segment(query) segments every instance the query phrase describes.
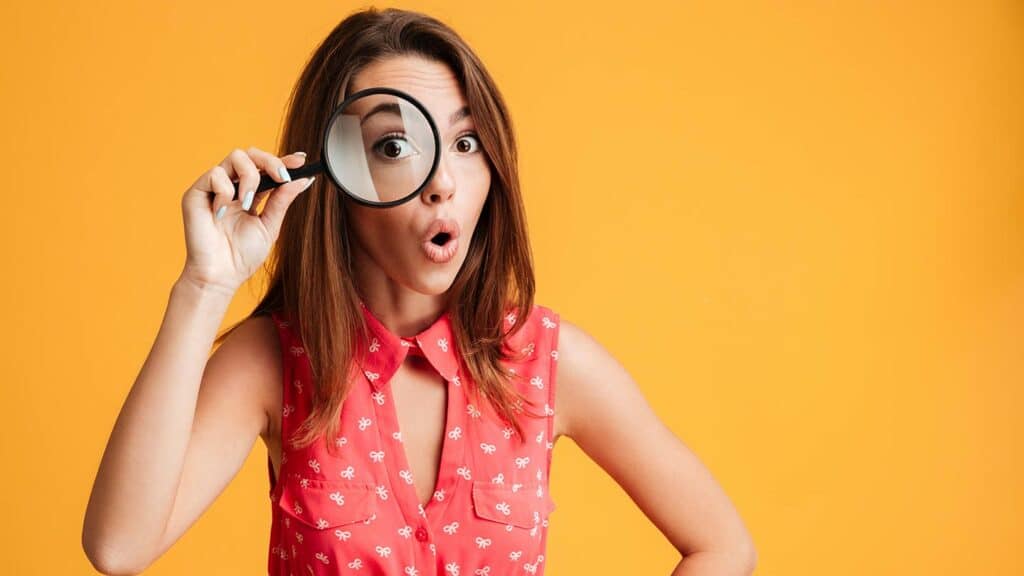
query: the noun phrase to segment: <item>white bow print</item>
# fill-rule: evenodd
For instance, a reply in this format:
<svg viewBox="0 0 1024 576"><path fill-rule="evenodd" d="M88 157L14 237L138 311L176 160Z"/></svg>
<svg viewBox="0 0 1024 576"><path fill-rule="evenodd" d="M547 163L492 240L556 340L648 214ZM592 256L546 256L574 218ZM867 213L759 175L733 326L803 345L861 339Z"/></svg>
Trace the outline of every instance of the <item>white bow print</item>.
<svg viewBox="0 0 1024 576"><path fill-rule="evenodd" d="M492 542L489 538L477 537L475 541L479 548L482 549L486 548L491 545Z"/></svg>

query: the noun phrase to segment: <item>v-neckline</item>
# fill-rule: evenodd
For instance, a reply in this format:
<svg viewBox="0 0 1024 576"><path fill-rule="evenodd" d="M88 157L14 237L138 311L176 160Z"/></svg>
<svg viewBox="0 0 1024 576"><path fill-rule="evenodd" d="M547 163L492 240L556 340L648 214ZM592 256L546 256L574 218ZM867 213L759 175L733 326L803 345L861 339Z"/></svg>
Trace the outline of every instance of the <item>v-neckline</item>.
<svg viewBox="0 0 1024 576"><path fill-rule="evenodd" d="M465 426L461 416L459 387L432 368L435 374L443 379L446 388L445 419L442 431L442 446L437 468L434 472L433 488L425 504L420 501L417 486L417 479L411 469L404 441L405 436L401 428L393 393L393 389L389 388L383 405L392 424L392 433L397 432L402 441L395 442L394 463L398 471L409 471L411 481L407 481L400 477L391 481L400 486L403 494L402 500L413 505L417 514L421 508L426 515L440 504L435 496L440 490L444 491L446 501L452 493L457 480L457 475L453 467L463 456L466 433ZM453 438L450 435L455 428L459 430L459 437Z"/></svg>

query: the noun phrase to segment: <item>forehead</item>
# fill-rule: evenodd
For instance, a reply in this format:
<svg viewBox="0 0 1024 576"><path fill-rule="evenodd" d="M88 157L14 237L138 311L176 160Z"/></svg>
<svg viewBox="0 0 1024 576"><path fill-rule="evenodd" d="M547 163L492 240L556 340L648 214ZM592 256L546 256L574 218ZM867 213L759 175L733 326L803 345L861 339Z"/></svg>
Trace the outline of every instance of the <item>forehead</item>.
<svg viewBox="0 0 1024 576"><path fill-rule="evenodd" d="M397 89L409 94L421 102L435 118L445 118L450 114L466 105L464 95L457 78L448 66L442 62L415 55L390 56L382 60L369 64L363 68L352 78L348 90L349 94L371 87L385 87Z"/></svg>

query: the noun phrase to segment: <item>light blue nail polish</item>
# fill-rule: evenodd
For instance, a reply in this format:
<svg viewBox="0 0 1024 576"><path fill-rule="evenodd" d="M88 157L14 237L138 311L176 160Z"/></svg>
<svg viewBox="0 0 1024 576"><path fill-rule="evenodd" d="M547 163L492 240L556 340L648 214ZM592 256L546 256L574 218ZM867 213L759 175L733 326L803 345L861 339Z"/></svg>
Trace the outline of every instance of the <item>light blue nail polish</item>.
<svg viewBox="0 0 1024 576"><path fill-rule="evenodd" d="M254 190L250 190L246 195L243 201L243 209L247 211L249 210L252 204L255 192Z"/></svg>
<svg viewBox="0 0 1024 576"><path fill-rule="evenodd" d="M290 182L291 180L290 174L288 172L286 168L287 167L281 166L279 169L279 174L282 179L286 182Z"/></svg>
<svg viewBox="0 0 1024 576"><path fill-rule="evenodd" d="M226 212L227 206L223 204L218 210L216 214L216 218L219 220L223 217L225 212Z"/></svg>

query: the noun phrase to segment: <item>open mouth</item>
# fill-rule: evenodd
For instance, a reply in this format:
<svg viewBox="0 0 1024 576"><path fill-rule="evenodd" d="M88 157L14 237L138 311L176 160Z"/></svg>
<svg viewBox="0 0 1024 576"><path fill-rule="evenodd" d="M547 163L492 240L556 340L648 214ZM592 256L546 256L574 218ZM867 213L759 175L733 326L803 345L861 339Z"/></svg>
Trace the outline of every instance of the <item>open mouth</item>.
<svg viewBox="0 0 1024 576"><path fill-rule="evenodd" d="M426 257L433 262L441 264L451 261L459 249L460 228L458 222L451 218L438 218L432 222L429 229L422 238L422 249Z"/></svg>
<svg viewBox="0 0 1024 576"><path fill-rule="evenodd" d="M436 263L445 263L453 259L458 249L458 238L448 233L442 233L436 235L422 244L423 250L427 258Z"/></svg>

